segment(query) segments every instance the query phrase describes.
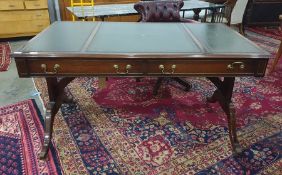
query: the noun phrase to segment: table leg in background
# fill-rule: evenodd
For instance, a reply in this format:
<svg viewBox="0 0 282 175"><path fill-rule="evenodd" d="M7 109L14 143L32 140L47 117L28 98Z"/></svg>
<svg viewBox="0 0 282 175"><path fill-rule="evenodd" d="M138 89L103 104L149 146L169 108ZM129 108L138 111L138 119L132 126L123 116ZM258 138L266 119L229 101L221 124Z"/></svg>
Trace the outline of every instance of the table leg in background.
<svg viewBox="0 0 282 175"><path fill-rule="evenodd" d="M201 9L195 9L193 10L194 14L193 19L197 21L198 21L200 17L199 14L201 11Z"/></svg>

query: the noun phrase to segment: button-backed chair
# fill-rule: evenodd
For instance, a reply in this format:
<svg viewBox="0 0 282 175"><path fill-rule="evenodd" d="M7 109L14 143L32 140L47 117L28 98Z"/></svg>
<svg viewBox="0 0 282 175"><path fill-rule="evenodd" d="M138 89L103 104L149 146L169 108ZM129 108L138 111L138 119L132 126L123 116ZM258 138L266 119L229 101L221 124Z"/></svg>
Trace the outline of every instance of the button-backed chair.
<svg viewBox="0 0 282 175"><path fill-rule="evenodd" d="M184 3L183 1L176 1L169 0L165 1L145 1L139 2L134 5L134 8L141 16L140 22L189 22L187 23L196 22L195 20L185 19L180 17L180 9L183 7ZM186 92L187 91L191 88L191 85L187 82L183 80L178 77L173 77L172 79L174 80L183 86L184 86ZM157 94L161 84L164 79L163 77L159 77L153 91L154 96L155 95Z"/></svg>
<svg viewBox="0 0 282 175"><path fill-rule="evenodd" d="M225 8L223 8L219 11L215 13L215 18L214 16L215 21L213 22L217 22L226 23L228 26L237 25L241 34L244 34L244 31L243 20L245 12L248 2L248 0L228 0L223 4L225 4ZM210 22L211 22L211 17L209 16L207 17L206 17L205 21Z"/></svg>
<svg viewBox="0 0 282 175"><path fill-rule="evenodd" d="M274 62L272 65L271 70L270 68L270 73L274 71L275 68L278 63L279 60L282 56L282 39L281 37L280 42L281 40L280 45L277 52ZM282 30L282 13L280 16L279 14L280 24L280 30Z"/></svg>

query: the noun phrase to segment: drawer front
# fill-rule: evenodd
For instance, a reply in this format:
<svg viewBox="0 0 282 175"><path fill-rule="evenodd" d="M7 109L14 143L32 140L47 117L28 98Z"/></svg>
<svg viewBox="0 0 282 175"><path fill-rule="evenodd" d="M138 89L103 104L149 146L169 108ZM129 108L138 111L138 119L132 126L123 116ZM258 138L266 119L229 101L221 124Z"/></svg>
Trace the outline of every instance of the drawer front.
<svg viewBox="0 0 282 175"><path fill-rule="evenodd" d="M46 28L49 24L50 23L49 20L34 20L30 21L12 21L0 22L0 26L6 26L0 30L0 35L11 34L31 33L37 33L41 31Z"/></svg>
<svg viewBox="0 0 282 175"><path fill-rule="evenodd" d="M48 0L42 1L44 0L40 0L38 1L26 1L24 2L25 4L26 9L46 9L48 8L47 1Z"/></svg>
<svg viewBox="0 0 282 175"><path fill-rule="evenodd" d="M192 61L166 61L165 62L159 61L150 61L147 66L147 74L153 75L158 74L165 75L163 76L170 75L178 75L176 76L187 75L220 75L237 74L235 75L253 74L255 69L256 64L254 64L250 61L233 60L227 61L216 61L198 60Z"/></svg>
<svg viewBox="0 0 282 175"><path fill-rule="evenodd" d="M74 59L76 60L64 58L58 59L54 58L50 59L33 59L29 58L26 62L21 62L26 64L19 74L22 76L80 76L86 75L109 76L245 76L250 75L263 76L267 64L267 60L257 61L242 61L238 60L222 61L157 61L144 61L140 60L136 61L126 60L100 60Z"/></svg>
<svg viewBox="0 0 282 175"><path fill-rule="evenodd" d="M48 10L39 10L25 11L19 10L21 11L0 11L0 22L3 21L19 21L34 20L45 19L49 19L49 17Z"/></svg>
<svg viewBox="0 0 282 175"><path fill-rule="evenodd" d="M141 61L104 61L72 60L28 60L27 69L31 75L74 75L78 76L81 75L103 75L124 76L137 75L135 76L141 75L145 72Z"/></svg>
<svg viewBox="0 0 282 175"><path fill-rule="evenodd" d="M0 10L19 10L24 9L24 5L22 1L4 1L6 0L2 1L2 0L0 2Z"/></svg>

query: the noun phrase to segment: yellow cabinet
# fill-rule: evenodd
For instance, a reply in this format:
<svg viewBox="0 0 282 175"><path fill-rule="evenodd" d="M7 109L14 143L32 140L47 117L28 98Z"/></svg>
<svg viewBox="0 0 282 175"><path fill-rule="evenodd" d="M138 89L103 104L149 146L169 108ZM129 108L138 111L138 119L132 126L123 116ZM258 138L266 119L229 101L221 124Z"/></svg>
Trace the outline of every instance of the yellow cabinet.
<svg viewBox="0 0 282 175"><path fill-rule="evenodd" d="M16 37L21 36L31 36L35 35L47 27L50 23L49 15L48 10L47 0L35 0L31 1L25 0L0 0L0 38Z"/></svg>

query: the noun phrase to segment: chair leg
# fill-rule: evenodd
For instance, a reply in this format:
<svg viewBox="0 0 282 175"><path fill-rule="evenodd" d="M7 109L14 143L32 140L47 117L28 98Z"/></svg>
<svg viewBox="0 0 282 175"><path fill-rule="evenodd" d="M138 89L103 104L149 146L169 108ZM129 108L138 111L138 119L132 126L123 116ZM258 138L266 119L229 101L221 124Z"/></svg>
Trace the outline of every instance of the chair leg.
<svg viewBox="0 0 282 175"><path fill-rule="evenodd" d="M271 70L270 68L270 73L272 73L274 71L275 67L277 64L279 60L279 59L282 55L282 39L280 45L280 46L278 50L273 64L272 65Z"/></svg>
<svg viewBox="0 0 282 175"><path fill-rule="evenodd" d="M158 94L158 91L164 78L163 77L159 77L157 80L157 82L154 87L153 92L153 94L154 96Z"/></svg>
<svg viewBox="0 0 282 175"><path fill-rule="evenodd" d="M244 27L242 23L240 23L238 24L239 32L241 35L245 35L244 31Z"/></svg>
<svg viewBox="0 0 282 175"><path fill-rule="evenodd" d="M186 88L183 90L188 91L191 89L191 85L187 82L177 77L173 77L172 79L181 85L185 87ZM156 83L154 88L153 91L153 95L157 95L158 93L158 91L164 78L165 77L160 77L157 79L157 83Z"/></svg>
<svg viewBox="0 0 282 175"><path fill-rule="evenodd" d="M141 78L142 77L138 77L134 79L136 79L136 82L140 82Z"/></svg>
<svg viewBox="0 0 282 175"><path fill-rule="evenodd" d="M173 80L174 80L180 84L185 87L185 91L189 91L191 89L191 85L187 82L181 79L182 78L174 77Z"/></svg>

